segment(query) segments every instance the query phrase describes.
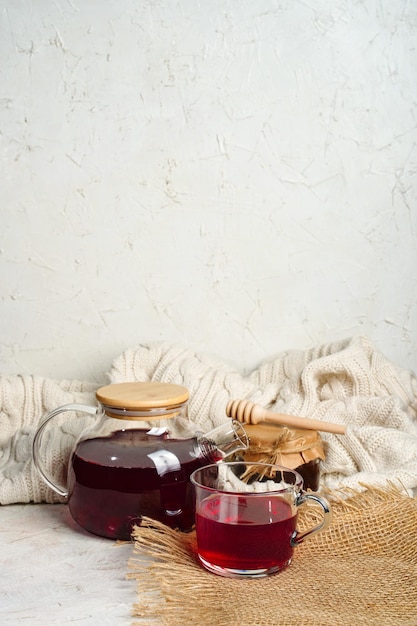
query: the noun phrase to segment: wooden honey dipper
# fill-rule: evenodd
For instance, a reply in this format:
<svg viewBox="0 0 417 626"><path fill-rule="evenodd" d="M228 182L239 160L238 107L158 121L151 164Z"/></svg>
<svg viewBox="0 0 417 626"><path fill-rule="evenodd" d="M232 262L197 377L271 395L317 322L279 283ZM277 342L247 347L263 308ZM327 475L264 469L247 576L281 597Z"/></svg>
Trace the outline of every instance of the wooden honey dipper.
<svg viewBox="0 0 417 626"><path fill-rule="evenodd" d="M313 430L338 434L346 434L346 425L322 421L279 413L275 413L264 408L260 405L247 400L232 400L227 403L226 412L227 416L235 419L244 424L256 424L260 422L270 422L294 428Z"/></svg>

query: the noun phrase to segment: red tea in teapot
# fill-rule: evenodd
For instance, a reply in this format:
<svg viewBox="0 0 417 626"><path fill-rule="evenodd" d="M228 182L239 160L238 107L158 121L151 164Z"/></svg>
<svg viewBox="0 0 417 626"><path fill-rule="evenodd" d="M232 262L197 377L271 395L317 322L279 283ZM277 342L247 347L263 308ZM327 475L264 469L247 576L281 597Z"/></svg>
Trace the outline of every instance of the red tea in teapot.
<svg viewBox="0 0 417 626"><path fill-rule="evenodd" d="M71 514L78 523L92 533L113 538L129 539L134 524L139 524L142 516L147 516L182 530L190 530L194 523L194 504L189 476L196 469L207 463L207 458L196 457L196 439L171 439L167 433L154 434L148 429L131 429L118 431L107 437L101 437L80 442L72 456L68 475L69 503Z"/></svg>

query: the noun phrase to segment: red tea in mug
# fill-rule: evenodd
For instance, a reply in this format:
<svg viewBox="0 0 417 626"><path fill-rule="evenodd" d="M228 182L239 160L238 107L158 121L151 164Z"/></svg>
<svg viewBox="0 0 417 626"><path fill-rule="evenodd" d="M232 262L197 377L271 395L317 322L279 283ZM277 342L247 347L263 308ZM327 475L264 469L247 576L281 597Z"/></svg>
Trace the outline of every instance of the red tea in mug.
<svg viewBox="0 0 417 626"><path fill-rule="evenodd" d="M283 497L271 495L253 495L248 496L224 493L214 493L200 502L196 516L196 524L199 558L212 566L234 570L278 571L289 565L293 552L291 540L296 528L296 516L291 506Z"/></svg>

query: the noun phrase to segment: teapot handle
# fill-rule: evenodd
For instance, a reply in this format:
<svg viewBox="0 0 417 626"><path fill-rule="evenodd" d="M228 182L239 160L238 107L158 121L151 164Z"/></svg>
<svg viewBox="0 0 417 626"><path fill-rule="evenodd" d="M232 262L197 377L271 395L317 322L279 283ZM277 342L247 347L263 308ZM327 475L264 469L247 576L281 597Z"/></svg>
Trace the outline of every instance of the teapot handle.
<svg viewBox="0 0 417 626"><path fill-rule="evenodd" d="M34 437L32 448L32 455L35 467L46 484L57 493L61 496L66 497L68 496L68 490L56 484L48 474L41 459L41 447L46 427L51 419L64 412L71 411L75 411L97 416L98 411L97 407L93 407L88 405L78 404L67 404L56 409L47 414L42 420Z"/></svg>

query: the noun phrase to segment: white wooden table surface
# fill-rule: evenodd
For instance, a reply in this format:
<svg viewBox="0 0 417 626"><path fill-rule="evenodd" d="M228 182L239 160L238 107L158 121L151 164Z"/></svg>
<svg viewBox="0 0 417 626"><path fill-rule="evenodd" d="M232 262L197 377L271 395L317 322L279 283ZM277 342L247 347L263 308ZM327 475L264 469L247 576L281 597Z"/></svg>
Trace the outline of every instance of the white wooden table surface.
<svg viewBox="0 0 417 626"><path fill-rule="evenodd" d="M131 610L136 598L135 580L127 580L128 561L134 553L132 544L117 545L116 542L86 533L73 522L65 505L29 504L0 506L0 626L41 626L73 624L81 626L130 626L134 620L131 616Z"/></svg>

